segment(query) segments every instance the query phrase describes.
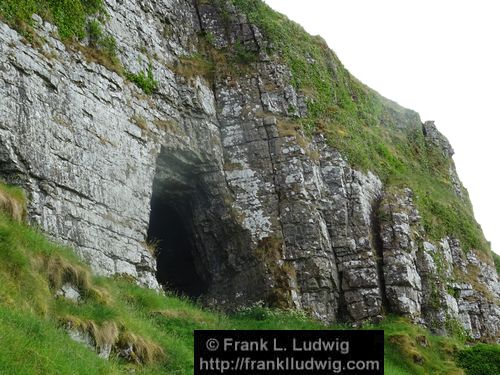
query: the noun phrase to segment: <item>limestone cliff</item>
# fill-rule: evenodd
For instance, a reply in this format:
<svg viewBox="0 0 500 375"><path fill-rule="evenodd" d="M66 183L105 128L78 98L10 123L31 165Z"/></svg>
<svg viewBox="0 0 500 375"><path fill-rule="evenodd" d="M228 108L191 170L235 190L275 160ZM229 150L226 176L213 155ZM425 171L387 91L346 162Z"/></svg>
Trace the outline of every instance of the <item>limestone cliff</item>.
<svg viewBox="0 0 500 375"><path fill-rule="evenodd" d="M148 287L159 288L159 284L227 308L263 301L272 305L306 310L322 320L359 322L378 319L388 312L403 314L442 333L462 327L474 338L497 340L500 336L500 292L497 274L487 248L479 249L484 240L476 223L469 220L470 202L452 164L452 147L431 121L423 124L417 114L380 97L351 77L323 42L315 38L314 52L288 58L269 28L254 17L258 11L272 12L258 2L241 1L141 0L105 0L105 31L115 39L120 69L110 70L89 54L90 40L62 44L55 26L33 15L33 31L41 43L31 43L6 23L0 21L0 175L9 182L23 186L29 195L29 219L53 238L73 246L98 274L127 273ZM424 183L407 178L415 168L423 179L445 181L440 203ZM151 95L130 81L141 75L155 81ZM304 85L308 78L299 72L318 72L317 85ZM446 210L448 195L458 202L456 209ZM369 164L372 150L378 164ZM156 258L149 250L156 241ZM441 223L453 223L453 231ZM270 14L285 23L281 15Z"/></svg>

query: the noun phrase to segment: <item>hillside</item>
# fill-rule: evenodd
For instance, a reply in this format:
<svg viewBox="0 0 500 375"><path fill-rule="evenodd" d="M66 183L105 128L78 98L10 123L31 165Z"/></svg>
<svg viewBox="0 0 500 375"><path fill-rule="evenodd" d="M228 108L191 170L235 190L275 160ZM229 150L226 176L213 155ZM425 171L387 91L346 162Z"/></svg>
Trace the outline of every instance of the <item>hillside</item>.
<svg viewBox="0 0 500 375"><path fill-rule="evenodd" d="M2 374L119 374L132 372L142 374L190 374L193 370L193 329L344 329L348 326L325 326L298 312L273 310L258 306L243 309L230 315L204 309L185 298L161 294L137 286L126 277L100 278L93 276L87 266L77 260L72 250L58 246L45 239L42 234L11 218L7 208L22 205L22 192L2 186L1 193L4 202L0 222L0 342L3 348L0 352L0 368ZM447 338L435 336L401 318L390 317L379 325L366 327L385 329L386 338L385 366L387 374L461 374L454 361L457 354L464 346L463 338ZM70 287L80 295L76 301L73 294L66 294ZM494 351L499 347L485 346L483 352ZM478 361L476 353L466 363Z"/></svg>

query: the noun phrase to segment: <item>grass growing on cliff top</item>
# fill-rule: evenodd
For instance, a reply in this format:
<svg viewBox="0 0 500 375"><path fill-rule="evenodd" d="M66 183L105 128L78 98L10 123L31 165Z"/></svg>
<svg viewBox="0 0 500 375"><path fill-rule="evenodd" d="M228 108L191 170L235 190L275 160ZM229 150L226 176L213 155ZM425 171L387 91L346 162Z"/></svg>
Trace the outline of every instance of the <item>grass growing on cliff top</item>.
<svg viewBox="0 0 500 375"><path fill-rule="evenodd" d="M27 41L38 47L43 43L40 38L33 30L32 14L37 14L47 21L57 26L60 39L71 49L80 51L88 61L93 61L122 76L133 82L147 94L151 95L157 87L158 82L154 79L151 66L144 72L133 73L125 71L118 57L116 39L102 28L107 15L103 0L0 0L0 20L4 21L19 32ZM88 46L78 43L87 38Z"/></svg>
<svg viewBox="0 0 500 375"><path fill-rule="evenodd" d="M55 24L58 28L59 34L62 39L68 39L72 38L83 39L86 35L87 17L94 16L104 13L104 6L102 0L6 0L0 0L0 16L9 23L14 26L22 27L23 25L29 25L32 23L31 16L36 13L46 20Z"/></svg>
<svg viewBox="0 0 500 375"><path fill-rule="evenodd" d="M106 12L103 0L0 0L0 20L4 21L21 34L27 42L36 47L41 47L44 42L33 28L33 14L37 14L47 21L57 26L60 39L68 46L81 52L90 61L98 63L119 74L123 74L123 68L117 56L117 47L115 38L104 31L101 25L105 22ZM80 42L87 37L88 46L81 45Z"/></svg>
<svg viewBox="0 0 500 375"><path fill-rule="evenodd" d="M322 38L310 35L300 26L274 11L261 0L232 0L235 6L248 16L249 21L258 26L269 43L268 53L274 58L288 66L292 73L292 83L296 89L307 97L308 116L296 119L306 134L323 133L330 145L340 151L355 168L374 171L387 185L408 186L416 192L416 203L429 236L436 241L450 234L460 239L465 250L472 248L488 251L489 247L480 227L475 220L468 197L461 199L454 193L449 171L451 161L447 159L434 147L426 144L419 115L384 98L352 76ZM291 108L289 112L293 115L295 109Z"/></svg>
<svg viewBox="0 0 500 375"><path fill-rule="evenodd" d="M209 311L182 297L158 294L154 291L141 288L125 277L109 279L92 276L87 266L77 259L71 250L51 243L39 232L11 219L5 212L0 212L0 346L0 369L2 374L128 374L193 374L193 329L342 329L346 327L324 326L301 313L256 307L245 309L231 315ZM385 330L385 365L387 374L461 374L453 361L454 356L463 345L458 339L434 336L400 318L390 317L379 326L365 327ZM110 361L102 360L93 350L71 340L63 327L68 323L85 330L100 342L114 342L117 346L122 341L132 341L138 362L129 363L112 353ZM83 298L78 303L55 297L56 291L67 281L77 286ZM0 186L0 191L7 195L10 188ZM13 195L19 197L19 190L15 189Z"/></svg>

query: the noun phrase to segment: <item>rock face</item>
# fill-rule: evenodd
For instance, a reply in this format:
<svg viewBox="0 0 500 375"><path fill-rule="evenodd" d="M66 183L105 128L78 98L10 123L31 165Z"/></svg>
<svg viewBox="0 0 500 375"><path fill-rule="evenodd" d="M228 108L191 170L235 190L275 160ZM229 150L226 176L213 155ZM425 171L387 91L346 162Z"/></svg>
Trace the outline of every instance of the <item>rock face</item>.
<svg viewBox="0 0 500 375"><path fill-rule="evenodd" d="M500 298L498 278L495 268L484 260L486 254L472 251L465 254L458 240L451 238L444 238L438 243L434 244L425 240L425 235L418 212L414 207L411 189L385 193L380 210L380 223L383 252L382 251L387 309L395 313L407 316L415 321L424 323L436 332L444 333L462 326L473 338L498 339L500 323L500 308L496 302Z"/></svg>
<svg viewBox="0 0 500 375"><path fill-rule="evenodd" d="M99 275L128 274L147 287L160 288L157 280L186 294L201 296L205 302L230 308L262 301L273 305L307 310L321 320L358 322L378 318L389 311L404 315L437 330L452 330L456 322L477 338L496 339L500 336L499 279L489 257L473 251L465 253L456 239L428 240L409 189L386 190L379 176L355 170L319 135L307 140L289 121L306 113L305 99L292 87L290 69L266 57L263 34L231 5L223 15L211 2L182 0L122 1L107 0L108 30L116 39L122 64L127 71L140 72L151 68L159 87L152 96L145 95L138 87L61 43L54 35L54 27L35 16L36 31L46 41L40 49L26 45L19 34L0 21L0 175L7 181L23 186L29 194L29 219L53 238L74 247ZM197 74L179 74L179 60L197 52L199 35L211 33L215 46L242 45L259 56L257 73L219 75L210 83ZM441 148L444 156L450 159L453 149L431 122L420 125L428 143ZM454 168L450 163L457 195L464 194ZM152 255L150 242L157 242L157 259Z"/></svg>
<svg viewBox="0 0 500 375"><path fill-rule="evenodd" d="M422 282L419 272L417 258L419 251L419 239L422 235L423 229L420 224L420 218L412 202L412 191L406 188L404 191L391 194L387 192L384 196L380 208L380 233L381 237L385 291L389 308L396 313L406 315L413 318L420 316L422 299ZM422 270L424 275L427 270Z"/></svg>

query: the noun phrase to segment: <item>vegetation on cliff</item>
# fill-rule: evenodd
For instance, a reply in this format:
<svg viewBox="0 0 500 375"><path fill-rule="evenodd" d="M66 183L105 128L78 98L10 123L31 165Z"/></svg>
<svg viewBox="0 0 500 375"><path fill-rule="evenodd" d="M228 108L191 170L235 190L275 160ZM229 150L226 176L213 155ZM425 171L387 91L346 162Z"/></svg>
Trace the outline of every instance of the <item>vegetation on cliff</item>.
<svg viewBox="0 0 500 375"><path fill-rule="evenodd" d="M61 1L47 0L0 0L0 13L1 17L19 30L27 31L27 29L32 23L32 15L36 13L45 19L55 24L58 28L59 35L63 39L68 39L72 38L83 39L87 34L88 16L102 16L105 14L103 0L65 0Z"/></svg>
<svg viewBox="0 0 500 375"><path fill-rule="evenodd" d="M451 159L443 155L440 150L426 142L418 114L384 98L351 75L321 37L310 35L300 26L273 10L260 0L232 0L235 6L247 16L250 22L258 26L268 44L266 53L291 68L293 86L307 98L307 117L296 119L306 134L323 133L327 138L329 143L343 154L354 167L373 171L388 185L409 186L416 194L416 202L427 232L432 239L438 240L446 236L452 236L460 239L465 249L473 248L489 252L489 247L480 227L475 220L470 202L465 192L464 198L456 195L450 175Z"/></svg>
<svg viewBox="0 0 500 375"><path fill-rule="evenodd" d="M500 276L500 255L499 255L495 253L491 253L493 254L493 258L497 272Z"/></svg>
<svg viewBox="0 0 500 375"><path fill-rule="evenodd" d="M4 350L0 351L0 369L6 373L86 373L153 373L186 374L193 372L193 329L342 329L342 326L324 326L299 313L272 310L257 306L229 316L204 309L179 296L163 295L138 287L128 277L102 278L92 276L89 269L69 249L50 243L39 233L23 224L25 201L21 191L0 184L0 206L4 214L0 215L0 340ZM428 232L435 240L450 234L460 238L465 247L484 249L488 247L476 222L469 202L455 195L449 173L450 161L425 141L418 115L384 99L351 76L321 39L309 36L299 27L257 1L233 0L263 31L271 42L269 52L292 68L294 86L308 97L308 117L294 119L308 136L320 132L326 135L331 145L341 151L353 165L379 174L388 185L408 185L416 191L418 205ZM493 362L497 348L486 346L463 350L464 342L459 338L436 337L400 318L390 317L378 327L386 330L386 374L460 373L454 358L465 368L488 374L498 373L498 365ZM0 13L5 20L27 31L21 23L31 23L31 15L36 12L58 25L61 38L89 39L89 47L113 52L116 46L102 31L99 22L87 21L100 12L101 1L22 1L0 0ZM112 345L110 361L101 360L93 350L70 340L67 330L85 335L100 349ZM125 74L147 93L153 93L157 84L150 68L144 72ZM235 62L248 65L257 62L253 55L237 44ZM74 301L57 295L67 284L78 290L79 298ZM478 362L484 366L479 370L472 366ZM124 355L124 348L131 348L132 352ZM217 64L211 64L210 75Z"/></svg>
<svg viewBox="0 0 500 375"><path fill-rule="evenodd" d="M61 1L47 0L36 1L32 0L0 0L0 20L4 21L19 32L27 42L39 48L45 42L33 31L34 22L33 15L37 14L44 20L54 24L57 28L60 39L70 48L81 52L87 60L96 62L125 77L143 90L146 94L151 95L157 87L157 83L153 76L151 66L146 71L134 73L125 71L118 57L117 46L115 38L103 29L108 17L103 0L65 0Z"/></svg>
<svg viewBox="0 0 500 375"><path fill-rule="evenodd" d="M466 250L472 248L488 251L489 246L473 214L472 207L466 194L463 198L456 195L450 173L451 159L444 157L440 151L426 143L418 114L403 108L379 95L352 76L322 38L307 34L300 26L274 11L260 0L232 0L238 9L245 13L250 21L259 27L268 43L268 53L288 66L292 73L292 85L307 98L308 115L304 118L297 118L304 132L309 135L319 132L326 135L329 143L343 154L353 166L365 170L371 170L381 177L387 185L410 186L416 194L416 201L428 235L435 240L448 236L459 238ZM105 22L106 14L102 0L68 0L62 1L0 0L0 18L12 25L28 39L37 35L29 31L33 22L32 15L36 13L57 26L62 40L77 40L88 39L88 47L77 46L86 56L122 74L135 83L147 94L154 93L157 83L150 71L133 73L124 71L116 55L116 43L113 37L103 32L101 24ZM237 58L234 64L247 65L256 62L256 56L237 43L232 52ZM217 69L219 64L215 61L210 70ZM225 3L220 1L222 9Z"/></svg>

